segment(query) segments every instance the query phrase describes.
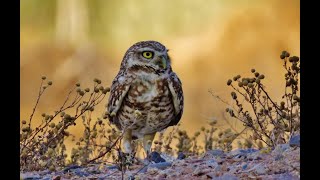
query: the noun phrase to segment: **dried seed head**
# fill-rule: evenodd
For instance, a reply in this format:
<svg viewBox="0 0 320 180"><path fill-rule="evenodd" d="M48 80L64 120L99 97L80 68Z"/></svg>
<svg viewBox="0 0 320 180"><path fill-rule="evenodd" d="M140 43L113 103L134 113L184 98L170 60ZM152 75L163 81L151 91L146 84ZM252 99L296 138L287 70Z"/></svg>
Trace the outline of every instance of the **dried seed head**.
<svg viewBox="0 0 320 180"><path fill-rule="evenodd" d="M291 81L289 80L290 81L286 81L286 87L291 86Z"/></svg>
<svg viewBox="0 0 320 180"><path fill-rule="evenodd" d="M258 79L259 78L260 79L264 79L265 77L263 74L259 75Z"/></svg>
<svg viewBox="0 0 320 180"><path fill-rule="evenodd" d="M246 86L248 85L248 80L246 78L243 82L243 85Z"/></svg>
<svg viewBox="0 0 320 180"><path fill-rule="evenodd" d="M230 86L232 82L232 80L230 78L227 82L227 85Z"/></svg>
<svg viewBox="0 0 320 180"><path fill-rule="evenodd" d="M91 137L94 138L96 138L97 134L97 132L95 131L93 132Z"/></svg>
<svg viewBox="0 0 320 180"><path fill-rule="evenodd" d="M254 77L258 77L259 75L259 73L257 72L253 74L256 76Z"/></svg>
<svg viewBox="0 0 320 180"><path fill-rule="evenodd" d="M293 95L293 100L298 100L300 98L296 95Z"/></svg>
<svg viewBox="0 0 320 180"><path fill-rule="evenodd" d="M25 132L29 132L31 130L30 127L25 127L21 129L23 130L21 131Z"/></svg>
<svg viewBox="0 0 320 180"><path fill-rule="evenodd" d="M281 54L285 55L287 53L288 52L284 50L284 52L283 50Z"/></svg>
<svg viewBox="0 0 320 180"><path fill-rule="evenodd" d="M253 87L253 83L248 83L248 87L251 88Z"/></svg>
<svg viewBox="0 0 320 180"><path fill-rule="evenodd" d="M46 76L42 76L42 80L45 80L46 78Z"/></svg>
<svg viewBox="0 0 320 180"><path fill-rule="evenodd" d="M235 75L233 78L234 81L237 81L238 79L237 75L236 77Z"/></svg>
<svg viewBox="0 0 320 180"><path fill-rule="evenodd" d="M85 91L88 92L91 90L89 88L85 88Z"/></svg>
<svg viewBox="0 0 320 180"><path fill-rule="evenodd" d="M104 94L108 93L109 91L110 93L110 88L108 87L106 88L101 92Z"/></svg>
<svg viewBox="0 0 320 180"><path fill-rule="evenodd" d="M203 127L201 127L201 131L205 131L205 128Z"/></svg>
<svg viewBox="0 0 320 180"><path fill-rule="evenodd" d="M71 116L69 114L65 114L64 117L66 119L71 119Z"/></svg>
<svg viewBox="0 0 320 180"><path fill-rule="evenodd" d="M236 78L239 79L241 78L241 75L237 75Z"/></svg>
<svg viewBox="0 0 320 180"><path fill-rule="evenodd" d="M251 69L251 72L254 73L255 71L255 69Z"/></svg>
<svg viewBox="0 0 320 180"><path fill-rule="evenodd" d="M53 165L49 167L49 171L55 171L55 167Z"/></svg>
<svg viewBox="0 0 320 180"><path fill-rule="evenodd" d="M281 59L285 59L285 55L283 54L281 54L280 57Z"/></svg>
<svg viewBox="0 0 320 180"><path fill-rule="evenodd" d="M78 92L81 92L81 88L78 88L77 87L76 92L80 93Z"/></svg>
<svg viewBox="0 0 320 180"><path fill-rule="evenodd" d="M238 85L239 87L243 87L243 83L241 82L239 82Z"/></svg>
<svg viewBox="0 0 320 180"><path fill-rule="evenodd" d="M47 85L48 84L50 87L52 85L52 81L48 81Z"/></svg>
<svg viewBox="0 0 320 180"><path fill-rule="evenodd" d="M254 83L256 79L254 78L250 78L249 81L249 83Z"/></svg>
<svg viewBox="0 0 320 180"><path fill-rule="evenodd" d="M79 82L75 84L77 85L75 86L80 87L80 83Z"/></svg>
<svg viewBox="0 0 320 180"><path fill-rule="evenodd" d="M299 61L299 57L295 56L293 56L289 58L289 62L298 62Z"/></svg>
<svg viewBox="0 0 320 180"><path fill-rule="evenodd" d="M51 128L55 128L55 123L53 121L50 125Z"/></svg>
<svg viewBox="0 0 320 180"><path fill-rule="evenodd" d="M80 91L79 94L80 96L84 96L85 92L84 91Z"/></svg>
<svg viewBox="0 0 320 180"><path fill-rule="evenodd" d="M98 93L99 91L99 89L95 87L94 90L95 93Z"/></svg>
<svg viewBox="0 0 320 180"><path fill-rule="evenodd" d="M260 79L256 79L255 83L256 82L258 85L260 83Z"/></svg>
<svg viewBox="0 0 320 180"><path fill-rule="evenodd" d="M22 120L21 122L22 124L26 124L26 120Z"/></svg>
<svg viewBox="0 0 320 180"><path fill-rule="evenodd" d="M285 54L285 57L289 57L290 55L289 51L288 53L287 51Z"/></svg>
<svg viewBox="0 0 320 180"><path fill-rule="evenodd" d="M237 99L237 96L235 92L231 92L231 95L233 99Z"/></svg>
<svg viewBox="0 0 320 180"><path fill-rule="evenodd" d="M286 103L282 101L280 104L282 105L280 106L284 106L285 104Z"/></svg>
<svg viewBox="0 0 320 180"><path fill-rule="evenodd" d="M103 86L99 86L99 90L103 91L104 89L104 87Z"/></svg>

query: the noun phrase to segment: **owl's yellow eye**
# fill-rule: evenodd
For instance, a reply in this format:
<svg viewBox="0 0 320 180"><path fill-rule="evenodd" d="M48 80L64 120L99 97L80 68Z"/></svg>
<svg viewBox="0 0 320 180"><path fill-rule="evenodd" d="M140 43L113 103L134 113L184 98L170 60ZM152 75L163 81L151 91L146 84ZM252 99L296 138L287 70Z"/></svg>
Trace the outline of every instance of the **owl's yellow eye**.
<svg viewBox="0 0 320 180"><path fill-rule="evenodd" d="M143 57L149 59L151 59L153 56L153 52L149 51L144 51L142 54Z"/></svg>

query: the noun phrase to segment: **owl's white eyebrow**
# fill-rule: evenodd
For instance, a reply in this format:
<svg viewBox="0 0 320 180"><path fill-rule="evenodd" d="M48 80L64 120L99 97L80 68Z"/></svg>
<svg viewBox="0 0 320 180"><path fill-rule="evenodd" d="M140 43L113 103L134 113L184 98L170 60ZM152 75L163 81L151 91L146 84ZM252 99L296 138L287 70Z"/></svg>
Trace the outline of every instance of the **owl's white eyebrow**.
<svg viewBox="0 0 320 180"><path fill-rule="evenodd" d="M153 49L146 47L148 48L143 48L139 49L140 52L147 51L155 51Z"/></svg>

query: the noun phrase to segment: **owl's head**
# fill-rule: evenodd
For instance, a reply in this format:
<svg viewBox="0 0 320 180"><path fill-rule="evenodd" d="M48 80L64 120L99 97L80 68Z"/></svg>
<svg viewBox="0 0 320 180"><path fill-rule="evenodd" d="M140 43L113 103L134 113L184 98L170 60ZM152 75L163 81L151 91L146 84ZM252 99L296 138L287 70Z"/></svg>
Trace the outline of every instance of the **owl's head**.
<svg viewBox="0 0 320 180"><path fill-rule="evenodd" d="M169 56L168 55L168 51L165 46L160 43L156 41L143 41L136 43L129 48L126 53L123 59L121 64L121 68L125 68L126 69L134 67L137 68L148 68L154 70L158 72L163 72L169 69L171 69L171 65Z"/></svg>

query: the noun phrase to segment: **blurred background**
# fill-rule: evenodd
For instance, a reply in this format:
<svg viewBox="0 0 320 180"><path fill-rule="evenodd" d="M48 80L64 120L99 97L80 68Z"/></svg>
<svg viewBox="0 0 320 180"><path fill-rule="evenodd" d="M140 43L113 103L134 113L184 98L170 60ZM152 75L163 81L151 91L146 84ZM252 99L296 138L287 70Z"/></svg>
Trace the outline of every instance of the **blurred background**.
<svg viewBox="0 0 320 180"><path fill-rule="evenodd" d="M179 76L183 84L185 99L185 108L181 123L182 127L192 134L212 118L217 119L219 125L223 125L225 105L211 96L208 90L213 90L218 95L231 103L230 90L226 85L227 80L238 74L249 75L251 67L266 75L265 83L270 94L276 100L280 99L285 87L283 77L284 71L279 57L282 50L287 50L293 55L300 56L300 2L296 0L195 0L178 0L174 1L154 0L141 0L137 1L123 0L114 1L96 0L20 0L20 112L21 119L28 119L35 103L42 75L46 75L48 79L53 81L53 85L44 95L35 114L35 124L40 122L41 112L52 113L60 106L75 83L80 82L82 87L92 87L92 79L97 78L101 79L104 86L110 86L113 79L118 72L123 55L132 44L144 40L155 40L164 44L170 51L173 69ZM107 97L95 112L100 116L103 112ZM69 130L78 136L83 129L79 127Z"/></svg>

